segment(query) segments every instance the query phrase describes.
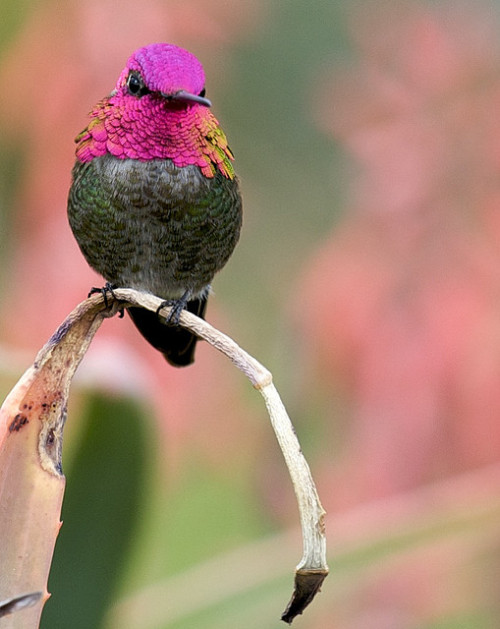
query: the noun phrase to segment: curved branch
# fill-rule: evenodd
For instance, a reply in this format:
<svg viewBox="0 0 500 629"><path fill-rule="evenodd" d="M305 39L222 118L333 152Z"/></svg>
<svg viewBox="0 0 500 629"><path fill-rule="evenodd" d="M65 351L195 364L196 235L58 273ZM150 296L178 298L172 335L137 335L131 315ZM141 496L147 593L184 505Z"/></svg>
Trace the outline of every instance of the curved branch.
<svg viewBox="0 0 500 629"><path fill-rule="evenodd" d="M328 573L326 558L325 513L320 502L309 467L300 447L295 431L277 390L272 381L272 374L254 358L241 348L229 337L205 321L184 310L180 318L180 324L205 340L228 357L248 378L264 398L271 422L284 457L292 482L298 503L303 539L303 556L296 568L294 594L282 616L283 621L290 623L311 602ZM115 298L135 306L140 306L156 312L163 301L152 295L129 289L114 289ZM166 307L163 312L167 317L171 308Z"/></svg>
<svg viewBox="0 0 500 629"><path fill-rule="evenodd" d="M30 610L15 612L27 607L20 604L6 607L19 622L16 627L37 627L42 606L47 598L46 583L59 523L64 484L61 468L62 435L71 380L102 320L129 306L137 306L156 312L163 302L158 297L130 289L114 289L112 305L108 308L102 295L94 295L78 305L61 325L37 356L33 366L28 369L6 399L0 410L0 538L10 540L9 544L0 544L0 555L2 594L17 600L20 592L43 592ZM226 355L250 380L263 397L292 481L297 499L303 536L303 556L296 569L294 594L281 619L289 623L311 602L328 573L323 510L308 466L285 408L273 383L271 373L230 338L203 320L184 310L179 323ZM168 316L169 307L160 312Z"/></svg>

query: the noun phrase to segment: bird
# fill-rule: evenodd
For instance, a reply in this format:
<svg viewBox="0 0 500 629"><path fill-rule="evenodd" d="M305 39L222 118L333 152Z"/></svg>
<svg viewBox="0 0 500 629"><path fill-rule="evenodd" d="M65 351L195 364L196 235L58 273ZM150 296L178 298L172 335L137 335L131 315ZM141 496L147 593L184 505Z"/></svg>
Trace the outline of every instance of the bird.
<svg viewBox="0 0 500 629"><path fill-rule="evenodd" d="M191 52L172 44L156 43L139 48L129 58L110 94L98 102L90 112L88 125L76 138L76 159L73 169L67 209L70 227L82 253L89 265L106 280L106 287L132 288L158 296L172 307L170 318L160 318L159 314L133 306L127 310L138 330L151 345L161 352L170 364L179 368L193 363L197 337L177 324L183 308L203 318L214 275L224 267L238 242L242 223L242 203L239 180L233 166L234 155L205 94L205 76L202 64Z"/></svg>

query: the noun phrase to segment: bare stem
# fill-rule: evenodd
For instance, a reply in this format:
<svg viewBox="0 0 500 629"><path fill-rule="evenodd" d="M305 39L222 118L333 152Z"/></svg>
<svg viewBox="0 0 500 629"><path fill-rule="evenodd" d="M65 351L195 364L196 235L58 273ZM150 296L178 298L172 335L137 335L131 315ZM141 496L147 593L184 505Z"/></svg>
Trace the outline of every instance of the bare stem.
<svg viewBox="0 0 500 629"><path fill-rule="evenodd" d="M61 325L5 400L0 410L0 536L12 543L0 545L0 584L3 596L8 597L0 606L0 616L8 614L8 627L36 627L47 596L46 582L58 529L64 484L61 468L62 435L70 386L73 375L103 319L113 315L121 309L136 305L156 312L162 303L160 298L130 289L115 289L109 309L102 295L95 295L78 305ZM179 323L226 355L249 379L264 398L272 424L287 465L297 498L303 537L303 556L296 569L294 594L281 619L289 622L306 607L316 594L327 574L324 515L310 471L285 408L273 383L271 373L227 336L191 313L183 311ZM171 309L164 308L165 316ZM27 591L37 595L24 595Z"/></svg>
<svg viewBox="0 0 500 629"><path fill-rule="evenodd" d="M292 482L298 503L303 539L303 556L296 568L295 587L293 596L281 618L285 621L291 623L294 617L303 611L315 596L328 572L326 558L325 515L307 462L302 452L293 426L277 390L272 381L272 374L254 358L236 344L232 339L215 328L205 321L184 310L180 318L180 324L191 331L227 356L248 378L264 398L271 422L284 457ZM130 289L118 289L113 292L117 300L123 301L130 305L139 306L155 311L161 306L161 300L155 296ZM166 317L170 309L166 307L164 312Z"/></svg>

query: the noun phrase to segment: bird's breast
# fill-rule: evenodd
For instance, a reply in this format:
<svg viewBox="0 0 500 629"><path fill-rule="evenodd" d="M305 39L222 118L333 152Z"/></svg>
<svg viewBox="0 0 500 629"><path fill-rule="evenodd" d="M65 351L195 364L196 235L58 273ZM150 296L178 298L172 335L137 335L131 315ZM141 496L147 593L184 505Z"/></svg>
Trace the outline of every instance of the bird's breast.
<svg viewBox="0 0 500 629"><path fill-rule="evenodd" d="M177 167L171 160L138 161L105 155L84 164L77 162L73 171L73 183L69 195L68 214L73 232L89 264L109 281L121 286L127 286L151 292L165 298L178 298L188 290L195 296L206 290L216 272L226 263L238 240L241 223L241 200L237 179L229 179L218 173L213 177L205 177L198 166Z"/></svg>

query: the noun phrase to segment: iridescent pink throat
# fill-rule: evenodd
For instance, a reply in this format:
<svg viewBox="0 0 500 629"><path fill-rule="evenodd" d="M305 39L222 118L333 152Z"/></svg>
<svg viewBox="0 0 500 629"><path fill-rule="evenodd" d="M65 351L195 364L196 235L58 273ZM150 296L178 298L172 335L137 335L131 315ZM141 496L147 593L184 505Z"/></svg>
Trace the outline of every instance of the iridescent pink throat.
<svg viewBox="0 0 500 629"><path fill-rule="evenodd" d="M99 102L91 113L91 121L86 129L77 136L76 156L80 162L88 162L94 158L109 154L121 159L129 158L144 161L155 159L171 159L176 166L198 165L205 177L213 177L218 169L228 179L234 179L235 173L231 162L234 158L228 146L226 137L210 110L202 105L172 108L162 98L151 94L140 99L128 100L127 104L116 94Z"/></svg>

